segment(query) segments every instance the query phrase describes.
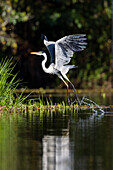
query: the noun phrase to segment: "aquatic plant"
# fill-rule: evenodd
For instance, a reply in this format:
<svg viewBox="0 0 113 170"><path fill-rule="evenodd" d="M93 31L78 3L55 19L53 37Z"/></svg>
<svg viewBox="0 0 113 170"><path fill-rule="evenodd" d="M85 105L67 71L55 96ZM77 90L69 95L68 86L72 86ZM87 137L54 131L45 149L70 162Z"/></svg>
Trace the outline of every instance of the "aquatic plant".
<svg viewBox="0 0 113 170"><path fill-rule="evenodd" d="M22 103L27 97L28 96L24 97L23 98L23 94L24 90L21 94L16 94L15 91L19 86L21 83L21 81L16 79L17 78L17 74L14 74L12 73L15 66L12 61L13 61L13 58L9 59L5 58L7 59L1 60L0 65L0 106L13 107L19 107Z"/></svg>

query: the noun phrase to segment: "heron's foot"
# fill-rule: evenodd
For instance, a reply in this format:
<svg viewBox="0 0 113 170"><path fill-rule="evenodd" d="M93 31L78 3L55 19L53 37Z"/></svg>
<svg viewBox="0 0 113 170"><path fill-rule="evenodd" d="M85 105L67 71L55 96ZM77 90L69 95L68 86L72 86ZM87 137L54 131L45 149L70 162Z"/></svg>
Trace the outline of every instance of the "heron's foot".
<svg viewBox="0 0 113 170"><path fill-rule="evenodd" d="M76 99L70 104L73 105L76 103Z"/></svg>
<svg viewBox="0 0 113 170"><path fill-rule="evenodd" d="M80 105L81 107L81 103L79 102L75 99L71 104L71 105L75 105L73 104L78 103L78 108L81 109Z"/></svg>
<svg viewBox="0 0 113 170"><path fill-rule="evenodd" d="M79 99L78 101L77 101L79 106L81 106L81 103Z"/></svg>

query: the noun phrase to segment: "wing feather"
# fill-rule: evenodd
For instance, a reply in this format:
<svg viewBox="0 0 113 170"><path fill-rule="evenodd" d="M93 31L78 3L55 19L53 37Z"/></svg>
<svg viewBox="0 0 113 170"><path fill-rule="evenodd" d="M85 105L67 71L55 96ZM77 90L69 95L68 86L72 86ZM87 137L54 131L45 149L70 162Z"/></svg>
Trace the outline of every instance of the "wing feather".
<svg viewBox="0 0 113 170"><path fill-rule="evenodd" d="M69 63L71 59L72 55L73 57L73 52L80 51L84 50L86 47L87 43L83 41L87 40L86 39L85 34L75 34L77 35L72 35L66 36L62 38L57 41L56 40L55 47L55 68L59 70L61 69L61 67Z"/></svg>

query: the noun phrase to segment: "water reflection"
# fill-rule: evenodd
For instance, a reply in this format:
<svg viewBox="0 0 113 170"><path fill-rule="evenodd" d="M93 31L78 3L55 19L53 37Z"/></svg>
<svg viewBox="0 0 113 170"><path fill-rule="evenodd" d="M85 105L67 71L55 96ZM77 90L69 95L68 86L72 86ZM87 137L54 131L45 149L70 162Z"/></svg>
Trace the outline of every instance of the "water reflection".
<svg viewBox="0 0 113 170"><path fill-rule="evenodd" d="M94 115L84 111L79 113L68 110L66 111L56 112L38 111L38 112L15 114L4 113L0 115L0 170L16 170L14 169L35 170L72 170L105 170L112 169L112 116L105 114L103 117L95 116Z"/></svg>
<svg viewBox="0 0 113 170"><path fill-rule="evenodd" d="M58 136L44 136L43 141L43 155L42 160L43 160L42 164L43 166L43 170L54 170L52 169L61 170L59 169L64 170L68 170L72 169L71 165L71 161L69 145L69 135L67 136L62 136L64 137Z"/></svg>

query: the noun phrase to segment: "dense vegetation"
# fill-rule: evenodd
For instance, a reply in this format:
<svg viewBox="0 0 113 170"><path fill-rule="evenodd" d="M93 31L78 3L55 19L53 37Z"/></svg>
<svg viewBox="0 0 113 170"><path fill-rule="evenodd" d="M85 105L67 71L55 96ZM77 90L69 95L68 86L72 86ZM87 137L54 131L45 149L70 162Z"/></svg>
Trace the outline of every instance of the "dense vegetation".
<svg viewBox="0 0 113 170"><path fill-rule="evenodd" d="M15 56L15 60L18 60L18 66L14 70L19 72L18 76L28 83L28 87L32 88L47 87L56 87L60 84L59 88L63 85L61 81L56 77L56 78L51 77L43 72L41 68L40 63L42 61L41 57L37 58L34 56L32 56L28 53L33 50L42 50L47 51L40 39L40 33L47 35L48 39L56 41L58 39L68 34L85 33L87 34L88 41L88 45L86 50L82 52L76 53L71 63L79 66L77 70L71 71L69 77L78 88L93 87L102 86L111 87L111 70L112 72L111 56L111 0L102 0L100 1L96 0L92 2L91 0L42 0L44 1L38 0L34 1L30 0L7 0L0 3L0 57L4 58L7 54L8 57Z"/></svg>
<svg viewBox="0 0 113 170"><path fill-rule="evenodd" d="M16 80L17 74L13 75L12 73L15 66L14 64L13 66L13 62L12 58L10 59L5 58L5 60L2 59L1 63L0 61L0 109L1 111L1 107L9 108L10 106L12 108L19 107L17 108L22 107L22 103L27 97L28 96L24 97L22 96L24 91L20 94L16 94L15 90L16 90L21 83L20 84L20 80Z"/></svg>

